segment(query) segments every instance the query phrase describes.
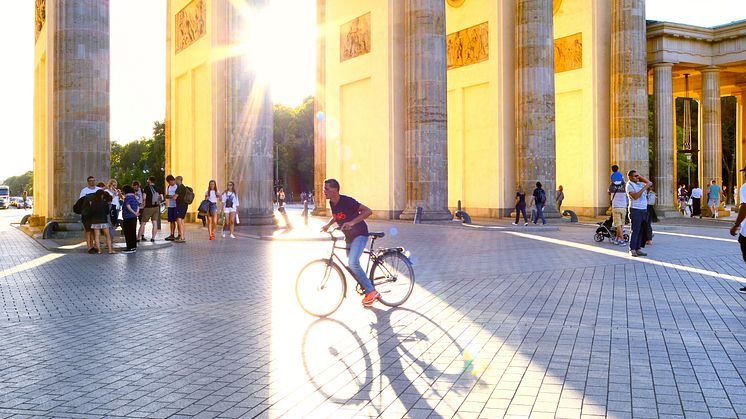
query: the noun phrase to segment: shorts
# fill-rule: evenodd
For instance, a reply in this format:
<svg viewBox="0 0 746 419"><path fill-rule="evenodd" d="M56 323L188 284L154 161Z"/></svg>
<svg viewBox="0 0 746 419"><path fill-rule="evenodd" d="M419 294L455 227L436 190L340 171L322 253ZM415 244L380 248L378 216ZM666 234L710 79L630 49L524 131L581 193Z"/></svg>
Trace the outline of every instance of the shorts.
<svg viewBox="0 0 746 419"><path fill-rule="evenodd" d="M613 226L614 227L620 227L624 225L625 224L625 220L627 209L625 208L612 208Z"/></svg>
<svg viewBox="0 0 746 419"><path fill-rule="evenodd" d="M91 224L91 229L107 229L111 228L111 224L107 223L97 223L95 224Z"/></svg>
<svg viewBox="0 0 746 419"><path fill-rule="evenodd" d="M144 207L141 213L140 222L142 223L146 223L149 221L156 222L159 215L160 211L159 207Z"/></svg>
<svg viewBox="0 0 746 419"><path fill-rule="evenodd" d="M715 207L719 206L719 201L717 200L709 200L707 205L709 206L707 207Z"/></svg>
<svg viewBox="0 0 746 419"><path fill-rule="evenodd" d="M175 207L168 207L167 210L167 220L170 222L176 222L177 216L176 217L177 213L176 210L178 209Z"/></svg>
<svg viewBox="0 0 746 419"><path fill-rule="evenodd" d="M236 212L236 209L233 207L229 207L231 208L224 208L223 211L226 214L228 214Z"/></svg>
<svg viewBox="0 0 746 419"><path fill-rule="evenodd" d="M176 218L179 219L183 219L185 218L187 213L188 205L180 205L182 206L177 205L176 210Z"/></svg>

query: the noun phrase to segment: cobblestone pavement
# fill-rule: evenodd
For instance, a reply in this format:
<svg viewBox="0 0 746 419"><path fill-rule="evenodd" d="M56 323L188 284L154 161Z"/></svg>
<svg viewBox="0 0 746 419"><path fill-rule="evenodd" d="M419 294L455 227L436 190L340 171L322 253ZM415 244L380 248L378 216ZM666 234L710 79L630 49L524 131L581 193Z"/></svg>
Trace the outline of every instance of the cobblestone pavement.
<svg viewBox="0 0 746 419"><path fill-rule="evenodd" d="M592 242L593 226L563 226L559 230L525 234L520 231L479 230L456 226L372 222L372 229L388 232L381 245L403 245L412 252L418 285L404 307L363 309L354 293L331 318L319 320L302 313L296 301L292 282L302 264L329 251L329 242L253 239L241 232L237 240L206 240L206 231L191 227L185 244L134 254L97 255L50 253L7 223L21 212L0 211L0 416L101 417L360 417L467 418L528 417L733 417L746 415L746 301L737 291L746 268L736 243L724 228L670 227L657 233L647 258L631 259L621 247ZM320 221L312 229L286 235L310 236Z"/></svg>

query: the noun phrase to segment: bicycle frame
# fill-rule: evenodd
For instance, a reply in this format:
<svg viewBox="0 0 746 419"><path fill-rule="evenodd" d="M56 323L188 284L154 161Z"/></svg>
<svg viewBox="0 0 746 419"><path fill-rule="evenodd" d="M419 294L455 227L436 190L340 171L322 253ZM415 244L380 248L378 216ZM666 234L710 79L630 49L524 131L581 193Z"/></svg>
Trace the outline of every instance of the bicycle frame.
<svg viewBox="0 0 746 419"><path fill-rule="evenodd" d="M355 279L354 273L352 271L335 252L336 249L341 249L348 250L348 246L338 246L337 244L342 238L333 235L334 230L328 233L332 239L333 242L331 251L328 259L330 263L335 263L334 261L336 258L336 264L341 266ZM376 256L373 248L376 238L375 236L371 236L370 246L364 249L363 254L368 254L368 259L365 268L366 275L370 276L370 271L372 264L376 261ZM355 280L356 284L357 280Z"/></svg>

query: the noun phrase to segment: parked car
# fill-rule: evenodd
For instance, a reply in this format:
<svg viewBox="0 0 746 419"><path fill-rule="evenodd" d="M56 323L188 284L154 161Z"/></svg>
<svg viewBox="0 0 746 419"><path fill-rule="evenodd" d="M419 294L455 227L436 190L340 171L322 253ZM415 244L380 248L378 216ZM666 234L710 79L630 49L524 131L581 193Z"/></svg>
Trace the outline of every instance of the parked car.
<svg viewBox="0 0 746 419"><path fill-rule="evenodd" d="M4 185L0 185L0 208L5 209L9 208L10 206L10 191L9 187Z"/></svg>

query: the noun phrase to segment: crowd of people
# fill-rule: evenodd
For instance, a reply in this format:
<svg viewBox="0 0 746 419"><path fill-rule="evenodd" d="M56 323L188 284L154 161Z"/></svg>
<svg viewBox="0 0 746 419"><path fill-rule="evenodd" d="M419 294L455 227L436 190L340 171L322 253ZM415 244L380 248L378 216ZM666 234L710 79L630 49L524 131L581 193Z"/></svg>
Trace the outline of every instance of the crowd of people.
<svg viewBox="0 0 746 419"><path fill-rule="evenodd" d="M704 192L695 180L689 189L684 183L678 186L677 195L679 206L679 211L685 216L702 218L702 199L706 196L706 202L711 218L718 218L718 208L720 204L726 201L725 191L717 184L716 180L712 180Z"/></svg>
<svg viewBox="0 0 746 419"><path fill-rule="evenodd" d="M156 185L156 177L150 176L142 188L138 180L119 189L118 181L112 178L106 183L96 181L95 177L89 176L85 187L81 189L79 198L74 207L75 213L80 213L88 252L92 254L101 253L101 241L102 235L109 254L114 253L113 244L117 227L121 226L126 245L124 253L134 253L137 249L137 243L146 241L155 242L158 232L161 228L161 206L165 204L170 233L164 240L179 243L185 243L185 220L192 192L191 188L184 185L182 176L167 175L165 191ZM224 217L222 237L226 238L225 227L231 239L235 239L234 229L238 221L238 213L239 201L234 182L230 180L222 193L218 189L216 181L210 180L200 209L204 208L204 216L207 222L209 240L215 240L219 213ZM150 238L145 238L147 223L151 223Z"/></svg>

